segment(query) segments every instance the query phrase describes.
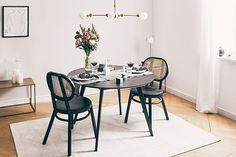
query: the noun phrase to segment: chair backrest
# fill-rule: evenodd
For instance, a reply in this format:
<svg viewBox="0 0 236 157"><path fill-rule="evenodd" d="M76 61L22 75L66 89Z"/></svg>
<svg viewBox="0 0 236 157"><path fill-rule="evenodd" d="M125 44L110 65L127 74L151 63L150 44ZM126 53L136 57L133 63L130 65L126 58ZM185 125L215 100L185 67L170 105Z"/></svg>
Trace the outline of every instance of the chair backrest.
<svg viewBox="0 0 236 157"><path fill-rule="evenodd" d="M75 87L73 83L68 77L63 74L54 72L48 72L47 75L47 81L48 87L51 93L52 99L57 99L63 101L69 101L74 97Z"/></svg>
<svg viewBox="0 0 236 157"><path fill-rule="evenodd" d="M161 82L160 83L160 89L162 85L162 81L165 80L169 72L168 67L168 65L166 61L162 58L154 57L150 57L146 59L145 59L143 63L144 68L145 67L154 74L155 78L155 79L153 80Z"/></svg>

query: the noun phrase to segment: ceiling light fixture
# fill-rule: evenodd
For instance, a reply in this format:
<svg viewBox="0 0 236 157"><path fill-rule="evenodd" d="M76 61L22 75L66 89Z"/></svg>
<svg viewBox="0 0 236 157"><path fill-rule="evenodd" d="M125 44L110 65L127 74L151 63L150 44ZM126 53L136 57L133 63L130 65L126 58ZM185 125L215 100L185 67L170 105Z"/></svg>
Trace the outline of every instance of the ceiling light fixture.
<svg viewBox="0 0 236 157"><path fill-rule="evenodd" d="M142 20L146 20L148 16L149 15L145 12L140 13L136 14L132 14L118 13L117 12L116 6L117 6L116 0L114 0L113 7L113 12L102 14L95 14L88 12L81 12L80 14L80 18L84 19L87 18L95 16L104 16L110 19L112 19L122 17L137 17L141 19Z"/></svg>

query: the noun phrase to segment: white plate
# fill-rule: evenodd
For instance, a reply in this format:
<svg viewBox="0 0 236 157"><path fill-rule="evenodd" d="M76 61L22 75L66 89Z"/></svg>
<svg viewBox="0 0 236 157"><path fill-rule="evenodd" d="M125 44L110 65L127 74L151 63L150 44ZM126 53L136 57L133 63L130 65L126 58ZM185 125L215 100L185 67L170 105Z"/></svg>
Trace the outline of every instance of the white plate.
<svg viewBox="0 0 236 157"><path fill-rule="evenodd" d="M80 78L76 76L76 77L71 78L76 81L82 81L80 82L92 80L96 77L88 78Z"/></svg>
<svg viewBox="0 0 236 157"><path fill-rule="evenodd" d="M145 70L139 71L133 70L132 69L132 74L141 74L145 72L147 71Z"/></svg>

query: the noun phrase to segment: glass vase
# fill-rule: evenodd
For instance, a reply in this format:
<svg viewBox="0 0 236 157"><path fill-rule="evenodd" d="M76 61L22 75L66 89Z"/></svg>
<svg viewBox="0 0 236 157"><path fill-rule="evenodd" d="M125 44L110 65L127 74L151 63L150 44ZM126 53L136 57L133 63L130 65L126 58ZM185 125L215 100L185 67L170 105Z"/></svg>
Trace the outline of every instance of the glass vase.
<svg viewBox="0 0 236 157"><path fill-rule="evenodd" d="M85 64L85 69L91 69L91 61L90 57L86 55Z"/></svg>

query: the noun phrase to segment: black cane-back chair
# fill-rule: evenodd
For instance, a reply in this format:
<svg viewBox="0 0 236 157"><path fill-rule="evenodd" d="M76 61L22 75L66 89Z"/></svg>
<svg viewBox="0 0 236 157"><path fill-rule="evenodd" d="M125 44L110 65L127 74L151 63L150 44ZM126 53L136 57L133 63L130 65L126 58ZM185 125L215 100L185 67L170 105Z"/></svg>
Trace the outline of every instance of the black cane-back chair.
<svg viewBox="0 0 236 157"><path fill-rule="evenodd" d="M55 118L55 117L60 120L68 122L68 156L71 156L71 152L72 134L71 132L73 128L74 122L77 121L82 120L86 118L90 115L92 120L93 129L96 139L96 127L94 115L91 101L88 98L75 95L75 88L73 83L68 77L63 74L52 72L48 72L47 75L47 82L51 95L53 107L53 112L42 144L46 144L52 125ZM84 117L76 119L74 118L76 114L85 113L83 112L87 112L87 113ZM60 115L64 115L62 114L67 115L68 118L63 118ZM59 116L58 113L60 114Z"/></svg>
<svg viewBox="0 0 236 157"><path fill-rule="evenodd" d="M146 103L149 107L149 115L150 121L152 124L152 104L162 103L162 106L165 114L166 120L169 120L169 118L167 110L163 97L162 83L166 78L168 74L168 66L166 61L162 58L153 57L149 57L143 62L143 66L145 67L154 74L155 79L154 80L152 83L143 87L142 86L142 91L145 98L145 101ZM138 96L138 93L136 89L132 88L130 91L130 93L127 107L125 119L125 123L127 123L130 109L131 101L132 100L134 100L136 102L140 103L140 102L139 98L137 101L136 96ZM159 99L159 101L157 102L153 102L152 99L155 98ZM147 100L148 98L148 101L146 101Z"/></svg>

